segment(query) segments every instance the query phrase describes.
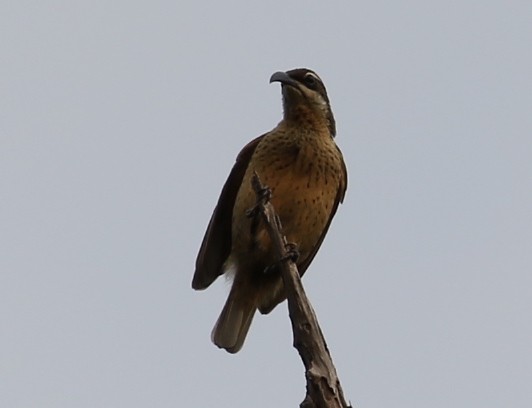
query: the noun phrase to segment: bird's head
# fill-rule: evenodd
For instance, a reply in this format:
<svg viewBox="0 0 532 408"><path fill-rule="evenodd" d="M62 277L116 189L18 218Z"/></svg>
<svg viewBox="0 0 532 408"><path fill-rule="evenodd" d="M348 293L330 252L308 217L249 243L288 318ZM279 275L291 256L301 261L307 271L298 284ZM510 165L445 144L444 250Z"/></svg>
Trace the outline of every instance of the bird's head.
<svg viewBox="0 0 532 408"><path fill-rule="evenodd" d="M319 76L311 70L304 68L299 68L284 72L277 72L272 75L269 82L280 82L282 87L283 103L284 113L285 119L297 119L301 113L310 112L326 123L333 138L336 133L336 129L334 117L331 109L325 86Z"/></svg>

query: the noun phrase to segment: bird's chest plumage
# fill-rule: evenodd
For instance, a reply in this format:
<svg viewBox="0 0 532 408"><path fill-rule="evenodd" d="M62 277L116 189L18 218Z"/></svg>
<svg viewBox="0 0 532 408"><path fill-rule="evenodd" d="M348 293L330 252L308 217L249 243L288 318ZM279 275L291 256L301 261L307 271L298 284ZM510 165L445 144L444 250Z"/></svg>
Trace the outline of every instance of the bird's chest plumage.
<svg viewBox="0 0 532 408"><path fill-rule="evenodd" d="M282 128L267 134L257 147L248 167L236 199L233 215L233 250L250 255L254 252L260 258L268 258L270 250L269 236L264 229L258 231L253 237L250 233L250 221L244 213L256 203L256 197L250 182L253 172L257 172L262 182L272 190L272 203L282 222L283 232L289 241L298 245L300 256L303 260L318 242L328 222L338 193L342 171L341 156L333 140L329 135L298 129L290 131Z"/></svg>

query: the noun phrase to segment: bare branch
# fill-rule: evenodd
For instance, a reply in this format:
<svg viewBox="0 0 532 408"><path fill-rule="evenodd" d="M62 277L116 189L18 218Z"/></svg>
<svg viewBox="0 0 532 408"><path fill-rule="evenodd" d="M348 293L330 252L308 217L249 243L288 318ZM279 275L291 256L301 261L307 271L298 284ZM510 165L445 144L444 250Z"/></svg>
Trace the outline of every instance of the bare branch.
<svg viewBox="0 0 532 408"><path fill-rule="evenodd" d="M303 288L296 264L291 260L290 253L287 249L288 244L285 236L281 234L282 229L281 222L269 200L271 194L267 186L262 186L259 176L255 173L252 179L252 186L257 196L257 205L252 211L254 216L261 216L270 236L277 254L282 261L280 266L285 290L287 297L289 313L292 324L294 339L294 346L298 351L305 367L306 385L307 392L304 401L300 404L300 408L351 408L345 400L338 376L317 319Z"/></svg>

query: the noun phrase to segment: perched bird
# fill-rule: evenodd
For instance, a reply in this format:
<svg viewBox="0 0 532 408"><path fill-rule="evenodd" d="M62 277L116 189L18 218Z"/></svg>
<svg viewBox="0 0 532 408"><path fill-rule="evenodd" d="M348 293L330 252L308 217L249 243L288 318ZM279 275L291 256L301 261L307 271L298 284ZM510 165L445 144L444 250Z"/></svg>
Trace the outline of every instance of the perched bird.
<svg viewBox="0 0 532 408"><path fill-rule="evenodd" d="M347 185L347 172L343 157L334 140L336 131L334 118L324 84L316 73L308 69L296 69L285 72L275 72L269 82L280 82L282 89L284 114L281 122L271 131L249 142L240 152L224 186L206 232L197 257L192 287L198 290L207 288L219 275L226 274L233 277L233 284L225 305L212 331L212 342L233 354L241 349L256 310L265 315L286 298L278 265L269 236L262 221L252 233L250 217L246 214L256 203L256 195L250 182L255 171L271 192L271 202L280 218L287 241L296 245L299 256L296 263L301 276L306 271L320 247L339 204L343 200Z"/></svg>

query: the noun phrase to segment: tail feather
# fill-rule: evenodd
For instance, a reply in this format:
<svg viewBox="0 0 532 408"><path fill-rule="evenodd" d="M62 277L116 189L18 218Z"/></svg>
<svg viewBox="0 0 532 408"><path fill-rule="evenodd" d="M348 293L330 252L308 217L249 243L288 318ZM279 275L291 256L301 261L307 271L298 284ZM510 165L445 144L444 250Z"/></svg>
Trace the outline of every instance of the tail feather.
<svg viewBox="0 0 532 408"><path fill-rule="evenodd" d="M241 349L247 334L257 308L255 304L247 299L242 299L236 296L235 288L233 288L219 317L215 325L211 334L211 338L214 344L230 353L236 353Z"/></svg>

